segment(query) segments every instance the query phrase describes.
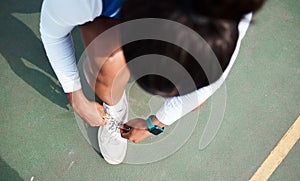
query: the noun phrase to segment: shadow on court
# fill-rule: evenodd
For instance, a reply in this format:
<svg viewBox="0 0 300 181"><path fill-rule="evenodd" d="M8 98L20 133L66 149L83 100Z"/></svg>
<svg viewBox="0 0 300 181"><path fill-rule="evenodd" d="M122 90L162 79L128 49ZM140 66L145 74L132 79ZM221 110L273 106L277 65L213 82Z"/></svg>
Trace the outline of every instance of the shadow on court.
<svg viewBox="0 0 300 181"><path fill-rule="evenodd" d="M20 176L18 172L12 168L0 157L0 178L1 176L0 180L2 180L4 178L10 178L10 180L18 181L22 181L23 180Z"/></svg>
<svg viewBox="0 0 300 181"><path fill-rule="evenodd" d="M52 79L56 79L55 75L48 61L41 41L27 26L12 15L12 13L36 13L40 12L42 0L32 1L23 1L11 0L9 1L1 1L0 4L1 9L0 16L1 27L0 30L1 39L0 46L0 52L9 65L13 72L29 85L46 98L55 104L63 108L67 108L66 106L68 102L61 87ZM15 84L15 89L18 89L18 85Z"/></svg>

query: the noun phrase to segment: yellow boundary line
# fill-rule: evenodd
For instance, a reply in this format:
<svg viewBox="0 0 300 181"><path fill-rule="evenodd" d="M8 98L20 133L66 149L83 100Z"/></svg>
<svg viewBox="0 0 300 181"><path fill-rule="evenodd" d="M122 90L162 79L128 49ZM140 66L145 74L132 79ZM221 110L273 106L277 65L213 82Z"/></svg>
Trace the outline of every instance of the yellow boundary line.
<svg viewBox="0 0 300 181"><path fill-rule="evenodd" d="M297 120L294 123L289 129L269 155L267 158L261 165L255 173L250 180L251 181L266 181L272 174L284 159L295 144L299 139L300 137L300 115Z"/></svg>

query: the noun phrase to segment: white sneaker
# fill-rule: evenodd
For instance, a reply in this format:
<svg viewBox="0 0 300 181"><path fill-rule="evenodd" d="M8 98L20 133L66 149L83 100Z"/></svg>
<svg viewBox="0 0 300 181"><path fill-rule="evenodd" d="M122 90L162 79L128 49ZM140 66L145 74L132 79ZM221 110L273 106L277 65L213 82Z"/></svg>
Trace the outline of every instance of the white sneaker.
<svg viewBox="0 0 300 181"><path fill-rule="evenodd" d="M120 132L120 125L126 122L127 122L128 116L128 105L127 100L125 95L123 100L124 102L124 107L121 111L117 111L111 108L108 108L104 103L103 106L105 111L107 115L106 118L107 124L104 126L100 126L98 132L98 141L101 153L106 161L111 164L120 164L124 159L126 154L127 146L127 139L122 138Z"/></svg>

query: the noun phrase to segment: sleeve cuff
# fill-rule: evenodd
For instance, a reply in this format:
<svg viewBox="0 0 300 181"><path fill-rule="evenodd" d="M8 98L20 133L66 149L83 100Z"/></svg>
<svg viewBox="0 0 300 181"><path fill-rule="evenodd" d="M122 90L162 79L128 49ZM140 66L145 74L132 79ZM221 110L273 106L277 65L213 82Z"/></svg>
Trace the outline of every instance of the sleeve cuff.
<svg viewBox="0 0 300 181"><path fill-rule="evenodd" d="M68 93L76 91L82 88L81 86L80 79L76 80L74 80L74 81L62 84L62 87L65 93Z"/></svg>

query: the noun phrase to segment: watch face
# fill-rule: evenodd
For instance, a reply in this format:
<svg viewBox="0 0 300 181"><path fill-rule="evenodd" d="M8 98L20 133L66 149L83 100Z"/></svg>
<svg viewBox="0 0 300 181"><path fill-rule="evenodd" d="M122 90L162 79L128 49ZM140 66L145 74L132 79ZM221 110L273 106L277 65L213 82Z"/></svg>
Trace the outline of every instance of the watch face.
<svg viewBox="0 0 300 181"><path fill-rule="evenodd" d="M157 135L161 133L162 131L159 129L155 129L157 128L154 129L150 131L152 134Z"/></svg>

